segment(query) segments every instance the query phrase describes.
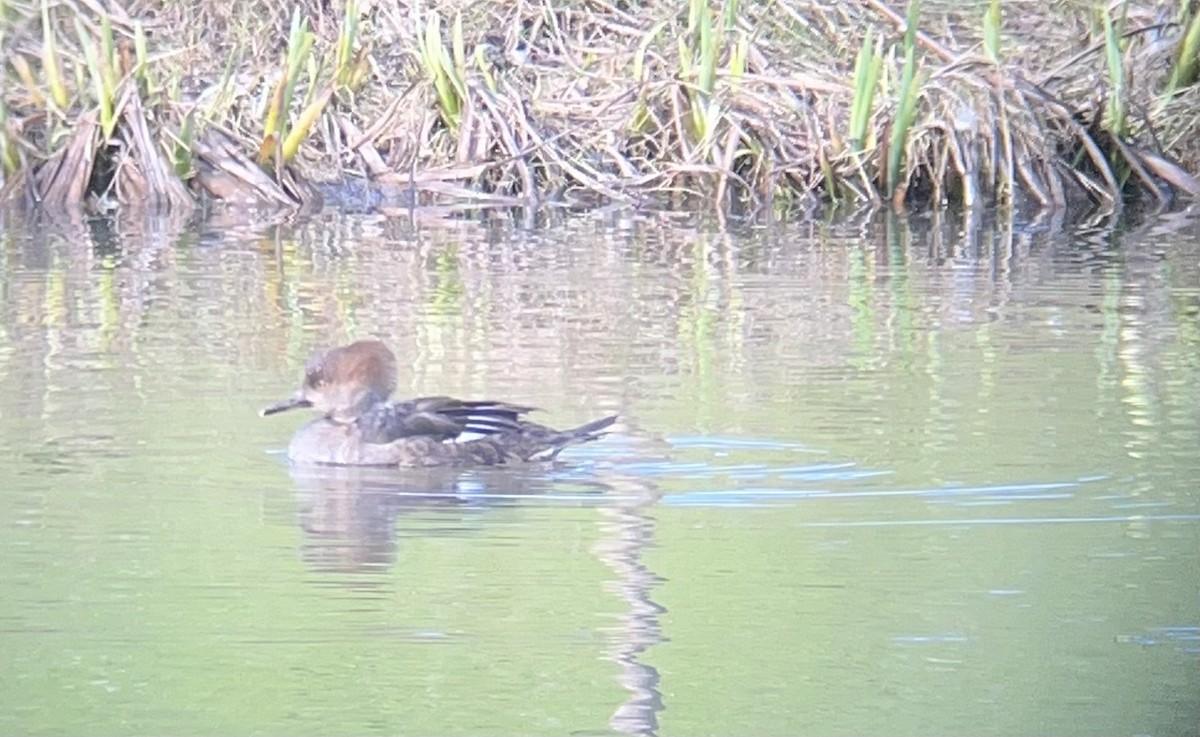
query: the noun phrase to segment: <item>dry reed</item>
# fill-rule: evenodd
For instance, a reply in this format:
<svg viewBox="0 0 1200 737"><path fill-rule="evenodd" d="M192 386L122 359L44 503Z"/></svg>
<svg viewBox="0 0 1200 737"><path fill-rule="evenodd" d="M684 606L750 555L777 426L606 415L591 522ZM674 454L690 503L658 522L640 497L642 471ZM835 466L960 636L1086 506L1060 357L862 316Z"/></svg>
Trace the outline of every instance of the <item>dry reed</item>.
<svg viewBox="0 0 1200 737"><path fill-rule="evenodd" d="M302 3L292 12L246 4L7 0L0 15L0 43L5 57L0 105L0 194L48 208L125 207L187 209L198 196L237 202L292 206L320 199L315 183L362 178L412 204L447 198L526 206L617 201L633 205L716 206L721 213L778 212L841 201L891 202L897 205L1116 206L1137 198L1164 202L1200 196L1200 86L1196 78L1200 9L1193 0L1113 3L1055 0L1010 10L997 0L851 3L809 0L657 0L633 6L620 0L396 3Z"/></svg>

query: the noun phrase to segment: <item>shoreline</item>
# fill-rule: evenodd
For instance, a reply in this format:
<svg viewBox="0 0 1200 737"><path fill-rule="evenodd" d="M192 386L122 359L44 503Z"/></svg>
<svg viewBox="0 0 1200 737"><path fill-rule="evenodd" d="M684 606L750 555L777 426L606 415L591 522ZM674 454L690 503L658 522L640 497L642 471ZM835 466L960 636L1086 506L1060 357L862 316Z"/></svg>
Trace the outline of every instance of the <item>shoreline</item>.
<svg viewBox="0 0 1200 737"><path fill-rule="evenodd" d="M332 183L347 182L348 191L386 191L414 206L450 202L532 208L550 204L670 205L728 215L784 214L830 206L962 207L1066 209L1148 204L1164 207L1200 196L1200 8L1189 2L1129 2L1111 14L1104 4L1062 0L1012 11L999 2L915 2L905 7L877 0L827 7L815 2L650 2L630 11L624 3L578 0L573 5L433 3L424 13L365 2L299 4L291 15L255 15L239 6L146 4L74 13L68 5L9 6L1 40L6 54L0 115L0 201L69 212L122 209L187 210L206 200L290 208L313 204Z"/></svg>

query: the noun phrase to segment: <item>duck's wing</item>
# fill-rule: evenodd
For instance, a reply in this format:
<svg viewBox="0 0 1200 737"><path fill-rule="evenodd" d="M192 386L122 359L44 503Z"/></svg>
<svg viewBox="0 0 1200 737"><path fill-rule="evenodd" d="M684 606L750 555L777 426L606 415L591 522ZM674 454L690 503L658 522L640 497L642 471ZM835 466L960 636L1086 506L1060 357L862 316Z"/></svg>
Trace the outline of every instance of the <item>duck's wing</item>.
<svg viewBox="0 0 1200 737"><path fill-rule="evenodd" d="M502 402L482 400L465 401L443 396L433 396L379 406L357 420L359 428L367 442L386 443L404 438L425 437L442 441L453 440L465 432L487 435L520 429L522 416L534 408Z"/></svg>

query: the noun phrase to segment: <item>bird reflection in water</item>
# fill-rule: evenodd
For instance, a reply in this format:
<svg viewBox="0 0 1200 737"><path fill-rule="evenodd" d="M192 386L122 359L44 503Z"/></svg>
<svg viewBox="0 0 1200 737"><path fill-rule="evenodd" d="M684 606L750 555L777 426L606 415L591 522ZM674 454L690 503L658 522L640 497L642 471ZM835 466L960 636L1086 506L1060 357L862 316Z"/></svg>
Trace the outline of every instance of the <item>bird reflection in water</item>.
<svg viewBox="0 0 1200 737"><path fill-rule="evenodd" d="M573 503L602 503L612 488L596 480L561 479L548 470L520 472L509 469L464 469L444 468L407 469L325 466L294 466L289 469L297 496L299 525L303 535L301 557L313 571L349 574L382 573L397 563L399 536L463 536L477 528L468 519L498 507L517 505L552 493L560 499L567 485ZM403 516L421 514L421 525L404 530Z"/></svg>

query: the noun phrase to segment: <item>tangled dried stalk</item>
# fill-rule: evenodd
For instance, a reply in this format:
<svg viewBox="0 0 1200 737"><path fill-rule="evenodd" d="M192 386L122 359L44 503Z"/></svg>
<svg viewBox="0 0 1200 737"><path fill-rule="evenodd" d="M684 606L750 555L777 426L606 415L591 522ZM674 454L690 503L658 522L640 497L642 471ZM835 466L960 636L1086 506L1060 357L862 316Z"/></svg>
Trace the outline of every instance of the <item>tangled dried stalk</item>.
<svg viewBox="0 0 1200 737"><path fill-rule="evenodd" d="M770 0L651 0L634 11L616 0L394 3L303 4L292 16L234 4L133 2L128 5L26 0L12 3L0 40L6 57L0 124L5 194L67 209L105 198L126 206L185 207L199 192L216 199L293 205L320 197L311 182L363 178L413 204L448 197L508 205L599 203L716 205L722 212L776 211L840 201L1049 207L1200 196L1200 90L1194 70L1200 11L1188 0L1147 0L1108 5L1077 0L1054 0L1010 16L996 0L988 8L942 0L894 6L887 0L854 3Z"/></svg>

